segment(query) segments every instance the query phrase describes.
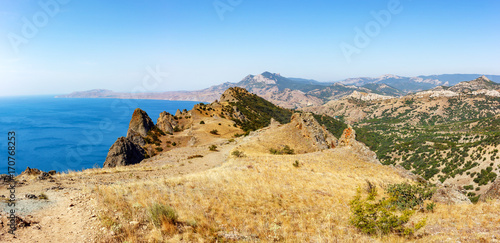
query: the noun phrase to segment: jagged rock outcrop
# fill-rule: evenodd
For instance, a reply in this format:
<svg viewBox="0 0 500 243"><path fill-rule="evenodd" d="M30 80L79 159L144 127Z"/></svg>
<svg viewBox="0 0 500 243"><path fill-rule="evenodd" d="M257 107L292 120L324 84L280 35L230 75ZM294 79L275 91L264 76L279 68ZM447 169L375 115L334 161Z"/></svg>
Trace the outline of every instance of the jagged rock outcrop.
<svg viewBox="0 0 500 243"><path fill-rule="evenodd" d="M165 111L163 111L157 120L156 126L161 130L166 133L172 133L174 132L174 128L176 127L178 123L174 118L174 116L169 113Z"/></svg>
<svg viewBox="0 0 500 243"><path fill-rule="evenodd" d="M343 133L339 139L339 146L347 146L355 144L356 140L355 139L355 132L349 124L348 127L349 128L344 129Z"/></svg>
<svg viewBox="0 0 500 243"><path fill-rule="evenodd" d="M492 199L500 199L500 179L497 178L491 185L484 194L480 196L480 200L483 201L489 200Z"/></svg>
<svg viewBox="0 0 500 243"><path fill-rule="evenodd" d="M178 108L175 114L175 116L179 117L180 116L183 114L181 112Z"/></svg>
<svg viewBox="0 0 500 243"><path fill-rule="evenodd" d="M321 150L326 149L333 148L337 145L337 140L331 133L318 123L311 113L296 113L292 115L290 124L301 130L303 137L312 139L313 143Z"/></svg>
<svg viewBox="0 0 500 243"><path fill-rule="evenodd" d="M104 163L102 167L111 167L122 166L140 163L145 157L145 150L140 146L134 143L129 139L125 137L121 137L110 147L108 154Z"/></svg>
<svg viewBox="0 0 500 243"><path fill-rule="evenodd" d="M449 184L445 183L443 186L439 187L432 197L431 200L434 202L445 204L471 204L471 202L469 198L464 194L465 190L453 184Z"/></svg>
<svg viewBox="0 0 500 243"><path fill-rule="evenodd" d="M50 173L39 170L39 169L27 167L27 169L20 174L22 175L26 175L35 176L39 176L36 178L40 180L53 179L51 175L55 174L57 172L53 171L50 171Z"/></svg>
<svg viewBox="0 0 500 243"><path fill-rule="evenodd" d="M133 131L141 136L146 136L148 131L149 131L155 126L153 122L146 112L140 109L140 108L136 108L138 109L135 109L130 122L129 124L129 128L127 133L127 137L132 136L133 136Z"/></svg>
<svg viewBox="0 0 500 243"><path fill-rule="evenodd" d="M359 156L372 163L379 164L381 164L377 157L376 153L372 151L364 144L356 140L356 134L354 129L349 125L346 129L344 129L343 133L340 138L338 144L339 147L348 147L354 149L358 155Z"/></svg>
<svg viewBox="0 0 500 243"><path fill-rule="evenodd" d="M44 171L39 170L39 169L27 167L26 170L21 173L21 175L38 175L42 173Z"/></svg>

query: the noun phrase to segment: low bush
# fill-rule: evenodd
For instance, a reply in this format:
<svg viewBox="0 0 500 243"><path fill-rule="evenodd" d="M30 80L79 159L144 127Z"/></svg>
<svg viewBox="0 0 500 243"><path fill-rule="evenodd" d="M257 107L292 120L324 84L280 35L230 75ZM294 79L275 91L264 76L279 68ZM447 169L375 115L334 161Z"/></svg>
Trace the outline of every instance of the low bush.
<svg viewBox="0 0 500 243"><path fill-rule="evenodd" d="M413 209L418 206L423 206L425 200L430 199L436 190L436 188L427 184L418 184L414 185L407 183L401 183L399 184L394 184L388 185L386 189L389 195L395 199L392 203L397 207L402 210L409 209Z"/></svg>
<svg viewBox="0 0 500 243"><path fill-rule="evenodd" d="M293 154L295 153L294 149L290 148L287 144L280 149L278 149L270 148L269 150L271 154L279 155L286 154Z"/></svg>
<svg viewBox="0 0 500 243"><path fill-rule="evenodd" d="M234 150L231 154L236 157L241 158L239 157L243 157L245 156L243 152L238 150Z"/></svg>
<svg viewBox="0 0 500 243"><path fill-rule="evenodd" d="M373 184L369 183L368 196L363 199L359 187L357 194L353 200L349 202L351 209L352 215L350 219L350 223L366 234L373 235L381 235L391 233L406 236L412 236L414 232L426 225L426 219L424 219L415 224L407 225L415 211L410 209L399 211L398 208L394 202L398 199L393 197L387 199L383 198L377 201L375 199L377 195L377 190Z"/></svg>
<svg viewBox="0 0 500 243"><path fill-rule="evenodd" d="M161 227L162 223L166 222L167 223L174 224L174 226L177 222L178 216L176 211L171 207L170 206L158 203L154 203L154 204L147 208L147 211L150 222L157 227Z"/></svg>

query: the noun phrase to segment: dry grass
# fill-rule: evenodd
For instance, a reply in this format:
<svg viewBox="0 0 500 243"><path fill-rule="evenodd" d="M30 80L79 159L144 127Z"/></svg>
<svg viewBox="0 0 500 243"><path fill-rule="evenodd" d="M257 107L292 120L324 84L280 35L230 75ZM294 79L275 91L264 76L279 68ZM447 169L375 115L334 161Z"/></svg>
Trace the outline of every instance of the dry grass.
<svg viewBox="0 0 500 243"><path fill-rule="evenodd" d="M96 192L101 200L101 205L108 210L102 213L101 218L107 227L115 231L115 240L135 242L146 240L152 242L174 241L215 240L219 237L265 241L308 242L371 240L368 236L362 235L354 228L348 225L350 213L348 203L355 195L357 187L364 184L369 180L379 186L403 181L396 173L381 166L362 162L356 156L340 149L335 152L328 151L302 155L275 156L271 155L233 159L221 167L200 173L174 178L97 187ZM168 205L178 211L179 221L175 232L154 226L146 217L146 208L156 203ZM292 166L296 160L300 160L300 168ZM135 220L140 224L129 224ZM395 241L403 240L396 237Z"/></svg>
<svg viewBox="0 0 500 243"><path fill-rule="evenodd" d="M193 162L196 167L211 156L227 154L227 161L215 168L185 175L167 174L171 170L175 170L180 163L187 162L187 151L184 159L176 160L175 164L149 163L125 167L87 170L79 173L94 174L100 176L112 176L120 172L152 170L153 177L130 180L116 180L113 185L101 184L88 185L98 200L101 222L109 231L101 241L108 242L217 242L230 240L268 242L274 241L293 242L404 242L408 239L393 235L373 237L363 234L349 224L350 213L349 202L355 197L358 186L365 187L367 179L381 189L390 184L406 181L388 167L365 162L351 148L338 148L321 152L291 155L272 155L258 147L262 143L254 143L264 136L238 138L238 143L225 147L221 144L221 152L209 153L204 144L199 152L205 156ZM493 235L500 235L500 202L493 201L474 205L437 205L434 213L416 213L411 223L427 217L427 226L417 232L418 237L411 241L422 242L493 241ZM173 208L178 217L174 223L166 218L156 223L147 214L152 205L163 205ZM236 149L243 149L247 157L238 158L229 154ZM165 159L172 154L177 155L188 148L179 148L164 155ZM299 161L299 167L294 166L295 161Z"/></svg>

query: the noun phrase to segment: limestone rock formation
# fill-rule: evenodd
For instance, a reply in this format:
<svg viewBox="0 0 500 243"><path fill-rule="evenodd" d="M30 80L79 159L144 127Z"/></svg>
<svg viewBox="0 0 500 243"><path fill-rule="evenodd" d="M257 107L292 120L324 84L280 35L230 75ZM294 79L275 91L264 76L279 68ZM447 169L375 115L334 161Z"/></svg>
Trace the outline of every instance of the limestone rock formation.
<svg viewBox="0 0 500 243"><path fill-rule="evenodd" d="M124 137L120 137L110 148L106 159L104 163L103 167L112 167L128 165L140 163L145 157L145 150L140 146L134 143L128 138Z"/></svg>
<svg viewBox="0 0 500 243"><path fill-rule="evenodd" d="M157 122L156 126L161 130L166 133L173 133L174 129L175 125L176 127L178 123L174 118L174 116L169 113L165 111L163 111L157 120Z"/></svg>
<svg viewBox="0 0 500 243"><path fill-rule="evenodd" d="M132 116L131 120L129 124L129 128L127 133L127 137L132 136L132 132L136 132L137 133L141 136L146 136L148 131L149 131L154 127L154 123L153 122L146 112L140 109L140 108L136 108Z"/></svg>
<svg viewBox="0 0 500 243"><path fill-rule="evenodd" d="M496 179L487 190L484 194L480 196L480 200L483 201L485 201L489 199L500 199L500 179Z"/></svg>
<svg viewBox="0 0 500 243"><path fill-rule="evenodd" d="M362 157L368 161L372 163L379 164L381 164L377 157L376 153L372 151L364 144L356 140L356 134L354 129L349 125L348 124L348 128L344 129L343 133L340 138L338 143L339 147L348 147L354 149L358 155L358 156Z"/></svg>
<svg viewBox="0 0 500 243"><path fill-rule="evenodd" d="M471 204L471 202L469 198L463 193L464 190L453 184L449 184L445 183L442 187L438 188L437 190L432 197L431 200L438 203L449 204Z"/></svg>
<svg viewBox="0 0 500 243"><path fill-rule="evenodd" d="M352 145L356 142L355 137L355 132L349 124L347 128L343 131L343 133L339 139L339 146L345 146Z"/></svg>
<svg viewBox="0 0 500 243"><path fill-rule="evenodd" d="M175 114L175 116L179 117L180 116L183 114L181 112L178 108Z"/></svg>
<svg viewBox="0 0 500 243"><path fill-rule="evenodd" d="M313 143L321 150L325 149L334 148L337 143L337 139L327 130L318 123L311 113L296 113L292 115L290 124L301 130L303 137L312 139Z"/></svg>

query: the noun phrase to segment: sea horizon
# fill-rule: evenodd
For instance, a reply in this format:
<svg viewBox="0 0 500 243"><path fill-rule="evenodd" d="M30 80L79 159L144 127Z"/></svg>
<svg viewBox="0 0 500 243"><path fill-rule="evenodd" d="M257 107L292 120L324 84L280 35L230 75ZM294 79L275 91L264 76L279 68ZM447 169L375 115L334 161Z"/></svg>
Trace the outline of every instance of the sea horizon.
<svg viewBox="0 0 500 243"><path fill-rule="evenodd" d="M7 147L7 132L16 131L16 174L20 174L26 167L35 168L45 171L54 170L58 172L77 171L102 166L111 145L120 137L126 135L132 113L137 107L146 111L155 123L159 115L163 110L174 114L177 109L181 110L185 109L190 110L199 101L180 101L145 99L95 98L57 98L52 95L31 95L27 96L6 96L0 97L0 130L6 139L0 139L0 147ZM7 174L7 164L0 166L0 174Z"/></svg>

